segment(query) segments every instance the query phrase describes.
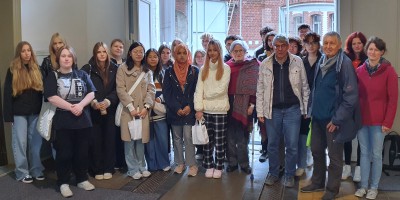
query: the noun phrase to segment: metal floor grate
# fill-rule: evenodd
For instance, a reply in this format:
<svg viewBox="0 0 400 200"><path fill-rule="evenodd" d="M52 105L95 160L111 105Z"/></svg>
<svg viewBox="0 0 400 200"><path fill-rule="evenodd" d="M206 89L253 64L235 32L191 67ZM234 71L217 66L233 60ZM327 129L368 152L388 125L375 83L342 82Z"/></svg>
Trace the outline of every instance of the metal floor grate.
<svg viewBox="0 0 400 200"><path fill-rule="evenodd" d="M152 173L152 174L147 180L142 182L138 187L134 188L133 192L138 193L147 194L151 193L155 193L158 188L167 181L168 177L171 177L169 176L173 175L173 171L166 172L160 171L156 171L158 172Z"/></svg>

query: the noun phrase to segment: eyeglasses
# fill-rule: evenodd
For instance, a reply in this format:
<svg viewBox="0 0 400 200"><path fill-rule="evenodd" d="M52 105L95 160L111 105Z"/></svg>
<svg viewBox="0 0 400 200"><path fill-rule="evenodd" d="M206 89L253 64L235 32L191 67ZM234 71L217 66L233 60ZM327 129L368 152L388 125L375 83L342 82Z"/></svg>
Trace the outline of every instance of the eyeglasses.
<svg viewBox="0 0 400 200"><path fill-rule="evenodd" d="M244 50L242 49L238 50L235 50L231 51L235 54L242 53L244 53Z"/></svg>
<svg viewBox="0 0 400 200"><path fill-rule="evenodd" d="M282 49L287 47L289 45L287 44L284 44L280 45L275 45L273 46L277 49Z"/></svg>
<svg viewBox="0 0 400 200"><path fill-rule="evenodd" d="M307 46L313 46L311 45L315 46L319 44L318 42L308 42L304 44Z"/></svg>
<svg viewBox="0 0 400 200"><path fill-rule="evenodd" d="M142 52L144 51L132 51L132 54L141 55L145 54Z"/></svg>

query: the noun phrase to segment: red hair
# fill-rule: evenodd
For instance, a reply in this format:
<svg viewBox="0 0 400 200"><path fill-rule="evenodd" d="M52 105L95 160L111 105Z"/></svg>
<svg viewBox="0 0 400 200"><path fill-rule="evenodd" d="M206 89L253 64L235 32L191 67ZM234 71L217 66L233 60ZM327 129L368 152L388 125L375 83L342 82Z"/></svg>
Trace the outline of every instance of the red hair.
<svg viewBox="0 0 400 200"><path fill-rule="evenodd" d="M359 38L362 43L363 43L363 47L365 47L367 40L365 36L362 32L352 32L347 38L345 44L345 52L346 54L352 61L355 60L356 57L354 51L352 47L352 42L354 38ZM362 52L361 50L360 54L360 58L366 56L363 50Z"/></svg>

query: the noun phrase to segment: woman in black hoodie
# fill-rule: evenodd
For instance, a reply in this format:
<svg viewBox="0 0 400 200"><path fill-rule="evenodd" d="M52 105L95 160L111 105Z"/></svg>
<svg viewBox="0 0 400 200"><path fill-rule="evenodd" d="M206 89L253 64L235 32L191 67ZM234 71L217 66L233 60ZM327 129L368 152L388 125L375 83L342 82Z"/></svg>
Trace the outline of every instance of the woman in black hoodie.
<svg viewBox="0 0 400 200"><path fill-rule="evenodd" d="M4 122L11 122L12 128L12 142L15 165L15 171L16 179L25 183L32 183L33 177L37 180L44 180L43 172L44 168L42 165L40 157L40 151L42 143L42 139L36 129L37 120L41 108L43 87L42 76L33 50L30 44L26 41L22 41L16 46L15 56L7 73L4 88L4 103L3 107L4 113Z"/></svg>

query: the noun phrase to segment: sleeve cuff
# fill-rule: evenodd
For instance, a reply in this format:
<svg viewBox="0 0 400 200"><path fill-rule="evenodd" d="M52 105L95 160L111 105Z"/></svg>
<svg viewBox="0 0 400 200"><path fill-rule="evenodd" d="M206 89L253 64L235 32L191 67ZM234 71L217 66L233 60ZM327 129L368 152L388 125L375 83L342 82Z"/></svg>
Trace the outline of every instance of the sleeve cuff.
<svg viewBox="0 0 400 200"><path fill-rule="evenodd" d="M130 103L126 106L130 112L134 111L135 109L132 103Z"/></svg>
<svg viewBox="0 0 400 200"><path fill-rule="evenodd" d="M110 100L106 99L103 100L107 103L108 108L110 106L111 104Z"/></svg>

